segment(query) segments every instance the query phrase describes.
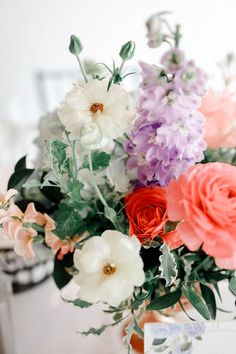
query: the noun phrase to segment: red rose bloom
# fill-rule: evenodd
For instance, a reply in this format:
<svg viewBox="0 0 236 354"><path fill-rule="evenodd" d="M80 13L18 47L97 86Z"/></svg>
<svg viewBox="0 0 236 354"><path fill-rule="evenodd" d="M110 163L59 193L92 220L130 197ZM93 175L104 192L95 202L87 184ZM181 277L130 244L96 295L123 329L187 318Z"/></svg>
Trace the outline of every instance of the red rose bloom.
<svg viewBox="0 0 236 354"><path fill-rule="evenodd" d="M145 187L137 190L128 195L125 199L125 208L127 216L129 220L129 236L136 235L142 244L147 243L154 239L157 236L163 239L171 249L179 247L182 243L177 236L175 231L165 233L165 227L168 221L167 211L166 192L165 188L157 186Z"/></svg>

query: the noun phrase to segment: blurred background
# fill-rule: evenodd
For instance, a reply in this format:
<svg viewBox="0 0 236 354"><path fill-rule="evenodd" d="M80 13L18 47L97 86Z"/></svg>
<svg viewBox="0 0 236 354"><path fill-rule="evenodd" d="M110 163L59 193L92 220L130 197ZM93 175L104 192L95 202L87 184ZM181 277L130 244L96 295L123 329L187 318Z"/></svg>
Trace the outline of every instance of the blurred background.
<svg viewBox="0 0 236 354"><path fill-rule="evenodd" d="M169 17L171 21L181 23L183 32L182 47L187 53L188 58L192 58L210 74L214 88L220 83L217 62L221 61L229 51L236 53L236 43L235 39L236 27L235 15L236 11L236 0L121 0L117 1L99 0L0 0L0 150L0 189L4 191L10 174L16 161L26 153L31 153L34 149L32 142L36 135L39 117L54 109L78 77L79 72L76 60L68 51L69 37L74 34L80 37L84 46L82 54L83 59L92 59L110 64L112 58L116 59L121 45L131 39L135 41L137 46L135 61L142 60L157 64L163 49L150 49L147 45L145 23L149 16L159 11L168 10L174 13ZM101 323L101 319L95 312L83 314L68 306L64 306L54 285L50 279L39 286L15 296L13 300L13 323L15 334L15 349L18 354L59 354L70 353L91 354L95 353L104 354L122 353L123 348L120 343L120 338L106 334L102 342L96 338L81 340L75 332L79 325L83 325L97 317ZM34 276L35 283L41 279L39 271ZM50 263L45 273L50 273ZM9 354L15 354L12 348ZM112 344L107 346L107 340Z"/></svg>

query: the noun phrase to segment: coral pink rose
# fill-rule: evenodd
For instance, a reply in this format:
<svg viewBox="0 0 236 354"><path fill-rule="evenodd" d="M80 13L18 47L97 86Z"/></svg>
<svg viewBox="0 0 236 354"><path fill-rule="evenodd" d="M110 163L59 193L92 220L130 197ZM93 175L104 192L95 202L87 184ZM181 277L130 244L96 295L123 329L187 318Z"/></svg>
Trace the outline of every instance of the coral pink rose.
<svg viewBox="0 0 236 354"><path fill-rule="evenodd" d="M206 254L215 258L216 265L221 268L228 269L236 269L236 167L227 164L216 162L217 163L199 164L194 166L189 169L175 181L171 181L167 189L167 203L168 215L171 221L183 220L177 230L177 234L183 242L191 251L196 251L200 246Z"/></svg>
<svg viewBox="0 0 236 354"><path fill-rule="evenodd" d="M142 244L148 243L156 237L161 237L171 249L177 248L182 244L175 231L165 232L165 228L168 221L167 211L166 194L165 188L157 186L147 187L137 189L126 197L124 202L125 204L125 209L129 222L129 232L130 236L136 235Z"/></svg>
<svg viewBox="0 0 236 354"><path fill-rule="evenodd" d="M236 103L232 95L226 91L219 93L210 90L208 94L202 99L202 104L200 110L206 118L206 132L205 139L207 143L210 148L221 148L219 147L229 148L236 147Z"/></svg>

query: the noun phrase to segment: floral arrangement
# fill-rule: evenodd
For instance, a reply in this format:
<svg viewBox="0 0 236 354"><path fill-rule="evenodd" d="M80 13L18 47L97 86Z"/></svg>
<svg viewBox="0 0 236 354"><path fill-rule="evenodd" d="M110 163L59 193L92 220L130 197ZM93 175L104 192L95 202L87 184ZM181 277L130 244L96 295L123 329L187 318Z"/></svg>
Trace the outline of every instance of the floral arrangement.
<svg viewBox="0 0 236 354"><path fill-rule="evenodd" d="M210 155L205 139L204 101L200 111L202 96L206 94L208 75L188 59L180 48L181 33L179 24L174 29L166 22L165 13L159 13L147 21L149 45L154 48L168 41L172 48L163 54L160 66L140 62L142 81L135 98L135 104L130 102L134 97L122 87L125 77L133 73L127 70L126 62L134 57L135 44L131 41L123 45L119 53L121 60L120 66L114 62L112 68L104 64L106 75L97 74L89 79L81 61L82 45L78 37L72 36L69 49L78 61L84 81L75 85L55 112L43 120L47 136L33 170L27 168L25 157L19 161L9 181L7 195L0 195L0 223L7 237L15 242L15 251L25 257L35 256L34 243L42 242L55 253L54 277L56 283L60 289L71 281L78 285L77 298L70 302L79 307L88 307L99 302L103 303L103 309L111 318L110 324L88 329L83 334L100 334L109 326L114 326L130 316L130 322L126 330L125 342L131 352L130 339L133 331L142 337L144 333L138 322L142 312L155 310L170 314L177 304L187 313L184 303L186 299L206 320L216 319L216 296L221 297L218 283L222 280L227 280L231 291L236 296L236 167L223 161L209 160ZM36 144L42 144L42 138L38 138Z"/></svg>

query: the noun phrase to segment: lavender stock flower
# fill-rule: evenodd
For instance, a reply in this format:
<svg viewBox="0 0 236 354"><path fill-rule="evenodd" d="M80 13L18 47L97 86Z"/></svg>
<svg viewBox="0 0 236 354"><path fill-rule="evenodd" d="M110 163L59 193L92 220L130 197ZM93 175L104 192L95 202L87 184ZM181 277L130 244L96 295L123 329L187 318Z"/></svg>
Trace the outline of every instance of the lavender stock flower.
<svg viewBox="0 0 236 354"><path fill-rule="evenodd" d="M200 83L195 86L187 85L187 80L184 84L180 83L180 76L175 75L184 68L177 69L171 77L167 71L141 62L142 73L144 80L140 89L139 104L139 115L135 123L132 131L130 140L126 142L125 148L130 157L127 163L127 169L137 168L139 183L146 185L155 183L166 186L172 178L176 178L186 169L203 159L203 152L206 147L206 144L203 139L204 135L204 117L197 109L200 103L200 94L204 91L199 89ZM201 83L205 84L203 77ZM183 61L184 65L187 63Z"/></svg>

